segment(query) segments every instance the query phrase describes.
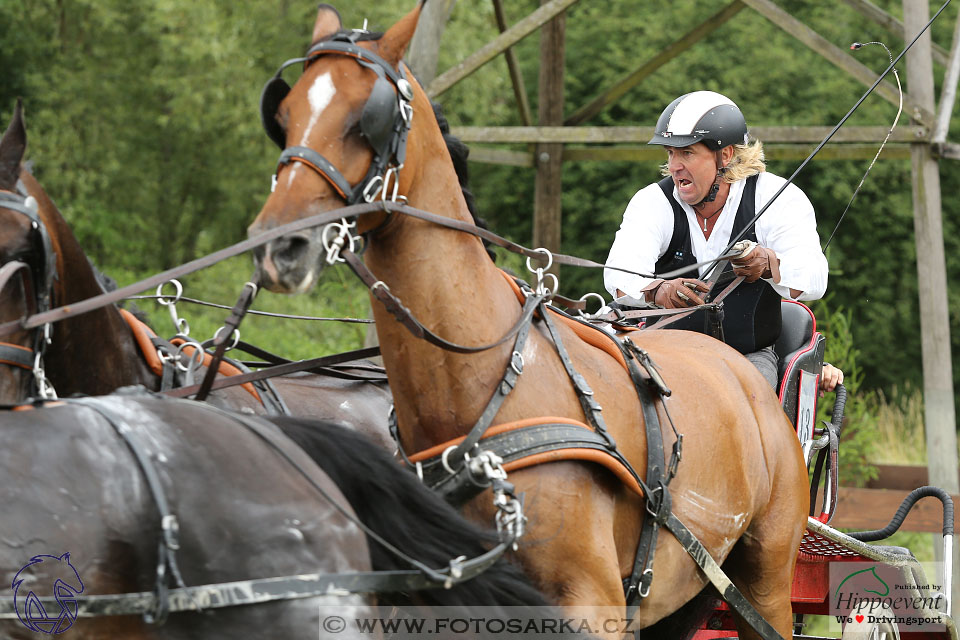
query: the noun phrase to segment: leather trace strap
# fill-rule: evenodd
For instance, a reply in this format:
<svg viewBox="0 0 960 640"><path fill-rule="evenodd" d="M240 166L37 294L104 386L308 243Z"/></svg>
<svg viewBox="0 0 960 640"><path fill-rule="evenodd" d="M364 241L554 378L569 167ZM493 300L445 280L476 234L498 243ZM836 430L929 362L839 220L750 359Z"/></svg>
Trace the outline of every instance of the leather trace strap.
<svg viewBox="0 0 960 640"><path fill-rule="evenodd" d="M697 564L722 597L753 630L765 640L785 640L763 617L743 595L724 573L721 568L699 541L672 512L665 520L664 525L676 538Z"/></svg>
<svg viewBox="0 0 960 640"><path fill-rule="evenodd" d="M305 360L289 362L277 365L258 371L233 376L217 378L211 385L211 391L257 381L304 371L315 371L329 366L375 356L380 353L379 347L372 347ZM200 384L196 384L165 391L162 394L172 397L188 397L200 391ZM375 380L380 382L380 377Z"/></svg>

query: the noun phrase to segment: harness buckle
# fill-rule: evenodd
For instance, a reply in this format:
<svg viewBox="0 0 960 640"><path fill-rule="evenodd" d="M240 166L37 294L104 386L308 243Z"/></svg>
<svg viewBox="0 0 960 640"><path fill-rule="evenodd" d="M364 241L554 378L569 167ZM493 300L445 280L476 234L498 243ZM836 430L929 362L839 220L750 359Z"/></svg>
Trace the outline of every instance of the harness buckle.
<svg viewBox="0 0 960 640"><path fill-rule="evenodd" d="M448 576L444 583L444 589L450 589L457 580L458 582L463 575L463 564L466 559L467 561L467 556L461 555L449 561L449 571Z"/></svg>
<svg viewBox="0 0 960 640"><path fill-rule="evenodd" d="M380 191L381 199L387 201L387 192L391 185L391 177L392 179L392 189L390 195L390 201L397 203L399 186L399 171L405 166L401 164L397 166L388 168L384 174L382 181L382 188Z"/></svg>
<svg viewBox="0 0 960 640"><path fill-rule="evenodd" d="M374 201L381 190L383 186L384 180L383 176L377 175L372 177L365 186L362 192L362 197L366 203L370 203Z"/></svg>
<svg viewBox="0 0 960 640"><path fill-rule="evenodd" d="M166 514L161 521L161 528L165 545L169 550L174 551L179 550L179 522L175 515L171 514Z"/></svg>
<svg viewBox="0 0 960 640"><path fill-rule="evenodd" d="M518 376L522 374L522 371L525 363L522 354L517 351L513 351L511 358L510 366L512 369Z"/></svg>
<svg viewBox="0 0 960 640"><path fill-rule="evenodd" d="M652 582L654 576L654 572L652 568L646 568L641 575L639 587L637 589L637 594L641 599L645 598L649 595Z"/></svg>

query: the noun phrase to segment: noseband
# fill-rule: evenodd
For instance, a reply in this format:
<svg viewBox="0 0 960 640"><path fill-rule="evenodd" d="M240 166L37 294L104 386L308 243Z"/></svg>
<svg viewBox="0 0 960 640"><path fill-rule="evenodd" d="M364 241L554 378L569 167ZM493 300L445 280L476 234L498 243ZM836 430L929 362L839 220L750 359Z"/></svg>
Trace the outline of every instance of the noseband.
<svg viewBox="0 0 960 640"><path fill-rule="evenodd" d="M396 201L399 181L398 173L405 160L406 144L413 114L413 89L401 64L396 70L385 60L376 54L357 45L357 40L366 32L354 30L335 34L332 38L313 45L303 57L291 59L283 63L273 78L267 82L262 92L260 106L262 123L268 135L283 151L278 161L277 173L284 166L292 162L299 162L309 167L325 179L348 205L364 202L371 202L379 195L386 200L391 186L390 199ZM281 76L285 68L303 61L305 69L321 56L331 54L354 58L358 64L377 73L377 78L362 111L360 121L361 133L373 149L374 157L364 178L353 186L333 164L316 151L304 146L286 147L286 132L276 119L277 110L291 88Z"/></svg>
<svg viewBox="0 0 960 640"><path fill-rule="evenodd" d="M53 301L53 281L56 274L56 255L53 250L49 234L38 214L38 204L35 198L29 195L23 183L18 181L16 193L0 190L0 207L18 212L28 218L32 234L39 238L39 259L31 260L30 264L20 261L11 261L0 267L0 291L4 290L15 275L21 274L28 307L26 316L51 309ZM0 341L0 363L29 370L33 373L36 396L42 398L56 398L56 393L46 377L42 364L42 358L46 345L51 341L52 325L48 322L35 330L32 339L32 348Z"/></svg>

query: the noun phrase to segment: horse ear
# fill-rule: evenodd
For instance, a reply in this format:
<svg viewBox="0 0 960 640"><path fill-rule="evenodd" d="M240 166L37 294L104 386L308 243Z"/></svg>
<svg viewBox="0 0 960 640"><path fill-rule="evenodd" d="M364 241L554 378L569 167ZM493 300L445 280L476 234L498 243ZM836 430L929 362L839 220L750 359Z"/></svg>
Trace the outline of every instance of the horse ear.
<svg viewBox="0 0 960 640"><path fill-rule="evenodd" d="M426 0L420 0L414 9L386 31L379 41L379 55L394 65L398 64L415 31L420 14Z"/></svg>
<svg viewBox="0 0 960 640"><path fill-rule="evenodd" d="M316 43L324 38L333 34L342 29L342 22L339 12L331 5L322 2L318 7L318 12L312 35L312 42Z"/></svg>
<svg viewBox="0 0 960 640"><path fill-rule="evenodd" d="M20 164L23 157L26 145L26 134L22 114L22 102L18 98L12 119L0 142L0 189L11 190L15 187L20 171Z"/></svg>

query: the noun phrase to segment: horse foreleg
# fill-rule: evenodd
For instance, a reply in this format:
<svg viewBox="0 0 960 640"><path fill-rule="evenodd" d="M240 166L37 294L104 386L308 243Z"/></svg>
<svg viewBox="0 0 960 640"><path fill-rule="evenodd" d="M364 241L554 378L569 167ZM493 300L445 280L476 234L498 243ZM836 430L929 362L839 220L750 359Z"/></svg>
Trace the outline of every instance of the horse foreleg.
<svg viewBox="0 0 960 640"><path fill-rule="evenodd" d="M539 466L529 474L526 470L510 475L527 495L527 512L531 528L520 544L521 562L529 576L549 600L563 608L563 617L573 620L573 629L601 638L621 639L625 628L625 602L614 530L616 501L613 496L620 488L606 471L588 464L563 462Z"/></svg>

